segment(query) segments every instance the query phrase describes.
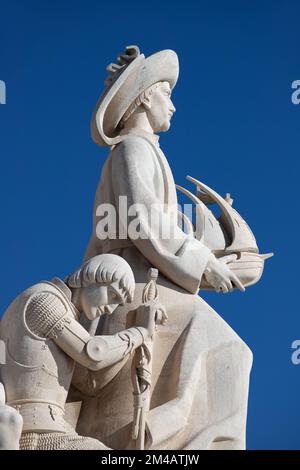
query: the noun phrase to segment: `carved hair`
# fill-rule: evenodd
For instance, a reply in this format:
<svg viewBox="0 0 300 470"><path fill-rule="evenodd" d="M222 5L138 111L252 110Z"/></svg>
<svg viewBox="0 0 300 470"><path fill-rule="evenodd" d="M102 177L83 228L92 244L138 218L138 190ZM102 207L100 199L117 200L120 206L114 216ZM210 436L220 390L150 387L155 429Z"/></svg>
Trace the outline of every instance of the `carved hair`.
<svg viewBox="0 0 300 470"><path fill-rule="evenodd" d="M133 300L135 285L135 281L132 270L127 262L119 256L112 254L103 254L94 257L85 262L79 269L72 274L66 277L65 281L68 286L72 288L79 288L88 286L88 285L97 283L102 284L107 284L118 281L118 286L129 302Z"/></svg>
<svg viewBox="0 0 300 470"><path fill-rule="evenodd" d="M121 120L119 125L121 129L124 127L125 123L136 110L139 106L140 106L152 95L153 91L157 89L162 82L157 82L148 88L138 96L130 106L123 116Z"/></svg>

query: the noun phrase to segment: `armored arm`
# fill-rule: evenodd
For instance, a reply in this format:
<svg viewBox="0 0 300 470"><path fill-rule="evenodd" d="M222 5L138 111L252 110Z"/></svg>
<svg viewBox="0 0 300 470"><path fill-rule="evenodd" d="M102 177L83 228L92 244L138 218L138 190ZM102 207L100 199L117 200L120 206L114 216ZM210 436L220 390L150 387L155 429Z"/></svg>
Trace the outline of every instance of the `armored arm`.
<svg viewBox="0 0 300 470"><path fill-rule="evenodd" d="M68 355L80 364L92 370L99 370L108 366L115 364L132 351L143 344L149 335L147 329L143 327L133 327L111 336L91 336L78 322L72 309L72 305L59 296L51 292L43 291L36 294L31 297L27 305L24 318L25 326L30 333L41 339L51 339Z"/></svg>
<svg viewBox="0 0 300 470"><path fill-rule="evenodd" d="M115 364L124 358L128 354L143 344L149 335L146 328L140 327L133 327L111 336L92 336L74 319L68 319L68 322L66 322L64 328L54 341L62 350L80 364L94 371L102 369Z"/></svg>

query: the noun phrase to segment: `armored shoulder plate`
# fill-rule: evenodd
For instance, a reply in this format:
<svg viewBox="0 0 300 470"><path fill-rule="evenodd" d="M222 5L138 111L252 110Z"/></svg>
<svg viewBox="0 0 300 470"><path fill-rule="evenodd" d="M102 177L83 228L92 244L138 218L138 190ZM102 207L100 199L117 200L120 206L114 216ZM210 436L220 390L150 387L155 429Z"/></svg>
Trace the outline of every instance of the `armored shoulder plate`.
<svg viewBox="0 0 300 470"><path fill-rule="evenodd" d="M59 296L52 292L42 291L31 296L26 305L24 313L24 320L25 326L29 331L32 334L42 339L52 338L51 339L56 338L63 329L66 321L67 321L68 307L64 301Z"/></svg>

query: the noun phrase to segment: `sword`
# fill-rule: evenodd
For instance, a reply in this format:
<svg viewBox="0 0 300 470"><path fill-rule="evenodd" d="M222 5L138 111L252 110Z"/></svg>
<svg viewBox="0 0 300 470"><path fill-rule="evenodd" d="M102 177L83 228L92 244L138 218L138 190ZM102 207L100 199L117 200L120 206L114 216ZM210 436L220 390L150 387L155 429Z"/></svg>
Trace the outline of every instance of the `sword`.
<svg viewBox="0 0 300 470"><path fill-rule="evenodd" d="M151 337L141 346L136 351L133 359L131 372L132 372L133 393L134 401L134 412L132 430L132 439L136 441L136 448L142 450L145 448L146 425L147 416L150 408L151 392L152 365L153 345L153 337ZM154 301L158 299L158 292L156 284L156 281L158 277L158 270L154 268L150 268L148 272L148 281L143 290L142 301L145 303L150 301Z"/></svg>

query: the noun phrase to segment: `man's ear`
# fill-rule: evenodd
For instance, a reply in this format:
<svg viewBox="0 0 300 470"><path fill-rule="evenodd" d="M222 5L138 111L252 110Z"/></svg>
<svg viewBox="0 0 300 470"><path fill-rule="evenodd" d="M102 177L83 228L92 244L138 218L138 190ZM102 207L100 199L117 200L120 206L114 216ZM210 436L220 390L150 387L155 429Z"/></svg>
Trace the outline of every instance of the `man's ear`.
<svg viewBox="0 0 300 470"><path fill-rule="evenodd" d="M145 97L143 101L143 104L146 109L146 110L150 110L151 108L151 101L150 97Z"/></svg>

